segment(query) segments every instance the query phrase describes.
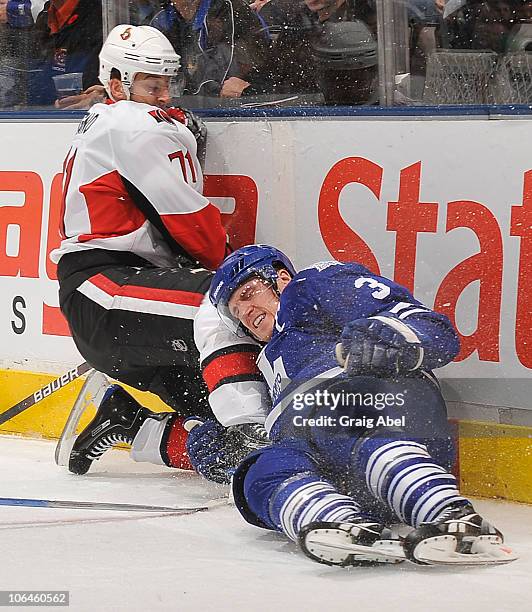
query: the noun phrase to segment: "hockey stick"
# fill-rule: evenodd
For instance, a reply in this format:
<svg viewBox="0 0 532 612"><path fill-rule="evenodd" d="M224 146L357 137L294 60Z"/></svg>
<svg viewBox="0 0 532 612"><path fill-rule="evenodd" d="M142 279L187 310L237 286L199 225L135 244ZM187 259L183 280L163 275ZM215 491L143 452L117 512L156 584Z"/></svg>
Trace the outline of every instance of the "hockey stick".
<svg viewBox="0 0 532 612"><path fill-rule="evenodd" d="M187 507L174 507L119 503L93 502L54 500L23 498L8 498L0 497L0 506L36 507L45 508L79 509L94 510L128 511L129 512L169 512L179 514L185 514L205 511L217 504L203 506Z"/></svg>
<svg viewBox="0 0 532 612"><path fill-rule="evenodd" d="M64 387L77 378L93 368L86 362L83 363L57 378L19 402L1 414L0 415L0 425L1 425L18 415L35 404L48 397L52 394Z"/></svg>

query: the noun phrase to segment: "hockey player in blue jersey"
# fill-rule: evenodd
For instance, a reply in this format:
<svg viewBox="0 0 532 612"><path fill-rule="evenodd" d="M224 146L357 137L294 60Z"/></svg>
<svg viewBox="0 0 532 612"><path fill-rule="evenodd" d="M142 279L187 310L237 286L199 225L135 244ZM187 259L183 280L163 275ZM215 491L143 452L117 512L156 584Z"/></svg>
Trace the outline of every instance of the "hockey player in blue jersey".
<svg viewBox="0 0 532 612"><path fill-rule="evenodd" d="M254 525L280 531L298 542L307 555L320 562L336 565L356 565L362 562L397 562L405 558L421 564L480 564L505 563L516 558L503 544L502 534L474 511L471 502L459 493L455 477L449 472L454 451L443 398L431 370L449 363L459 351L459 341L449 319L418 302L407 289L355 263L322 262L297 273L289 259L275 248L257 244L233 252L216 272L209 294L223 321L238 334L249 334L264 345L257 363L269 386L272 402L265 424L273 445L251 453L238 467L233 485L237 507L246 520ZM399 521L414 528L405 539L393 538L388 524Z"/></svg>

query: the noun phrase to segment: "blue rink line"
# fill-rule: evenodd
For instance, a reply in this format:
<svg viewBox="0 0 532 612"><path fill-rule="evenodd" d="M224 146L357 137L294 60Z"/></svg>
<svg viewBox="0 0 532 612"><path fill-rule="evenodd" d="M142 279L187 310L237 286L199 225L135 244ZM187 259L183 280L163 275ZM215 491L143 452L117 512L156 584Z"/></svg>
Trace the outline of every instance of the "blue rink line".
<svg viewBox="0 0 532 612"><path fill-rule="evenodd" d="M316 107L304 106L300 107L258 108L238 108L190 109L205 118L223 118L232 119L261 118L337 118L364 117L425 118L456 117L461 118L465 117L482 119L491 118L532 116L532 105L475 105L467 106L448 105L444 106L407 106L389 107L367 106L343 107ZM39 121L56 122L80 120L85 116L86 111L69 111L52 109L33 111L0 111L0 122L19 121Z"/></svg>
<svg viewBox="0 0 532 612"><path fill-rule="evenodd" d="M33 499L6 498L0 498L0 506L14 506L37 507L53 507L49 500Z"/></svg>
<svg viewBox="0 0 532 612"><path fill-rule="evenodd" d="M116 511L153 513L164 513L168 512L174 515L182 515L191 514L207 510L221 504L220 501L227 504L227 498L218 498L211 501L208 505L186 506L177 507L173 506L157 506L142 504L136 504L103 502L57 500L22 498L14 498L0 497L0 506L64 509L74 509Z"/></svg>

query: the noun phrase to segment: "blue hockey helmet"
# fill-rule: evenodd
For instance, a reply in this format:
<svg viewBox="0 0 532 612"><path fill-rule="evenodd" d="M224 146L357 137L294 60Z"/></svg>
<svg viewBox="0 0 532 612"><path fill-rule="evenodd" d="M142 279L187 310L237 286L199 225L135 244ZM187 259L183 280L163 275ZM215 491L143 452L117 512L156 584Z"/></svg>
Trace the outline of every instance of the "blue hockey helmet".
<svg viewBox="0 0 532 612"><path fill-rule="evenodd" d="M228 304L231 297L237 288L253 277L258 277L275 288L278 274L275 264L287 270L293 277L296 273L295 268L289 258L279 250L271 246L258 244L245 246L230 254L222 263L216 272L212 280L209 292L210 300L217 310L223 322L233 331L239 335L247 333L242 324L231 315Z"/></svg>

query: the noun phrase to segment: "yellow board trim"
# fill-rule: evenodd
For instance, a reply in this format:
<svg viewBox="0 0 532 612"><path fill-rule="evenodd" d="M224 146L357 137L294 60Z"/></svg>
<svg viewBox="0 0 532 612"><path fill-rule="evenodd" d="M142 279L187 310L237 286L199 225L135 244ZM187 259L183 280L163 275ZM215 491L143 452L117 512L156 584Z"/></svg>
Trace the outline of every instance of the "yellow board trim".
<svg viewBox="0 0 532 612"><path fill-rule="evenodd" d="M0 433L13 434L34 437L55 439L59 438L67 418L86 377L81 377L26 410L9 421L0 426ZM0 370L0 414L55 379L53 375L29 372L9 370ZM156 396L147 392L142 392L123 385L127 390L132 393L141 404L154 411L159 412L170 409ZM83 427L88 422L92 415L89 410L80 423Z"/></svg>
<svg viewBox="0 0 532 612"><path fill-rule="evenodd" d="M459 426L459 446L460 490L466 495L499 498L528 503L532 503L532 428L528 427L469 421L460 421Z"/></svg>
<svg viewBox="0 0 532 612"><path fill-rule="evenodd" d="M505 499L532 504L532 428L528 427L466 421L460 421L458 425L459 437L459 474L461 492L466 495ZM47 438L58 438L72 406L83 383L83 379L78 379L1 426L0 433ZM0 370L0 414L55 378L53 375L11 370ZM155 411L169 410L167 406L156 396L126 387L138 400L141 404ZM83 428L92 415L89 410L80 423Z"/></svg>

